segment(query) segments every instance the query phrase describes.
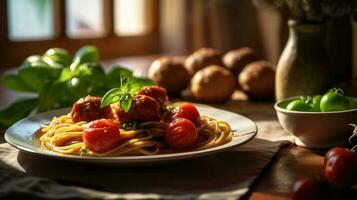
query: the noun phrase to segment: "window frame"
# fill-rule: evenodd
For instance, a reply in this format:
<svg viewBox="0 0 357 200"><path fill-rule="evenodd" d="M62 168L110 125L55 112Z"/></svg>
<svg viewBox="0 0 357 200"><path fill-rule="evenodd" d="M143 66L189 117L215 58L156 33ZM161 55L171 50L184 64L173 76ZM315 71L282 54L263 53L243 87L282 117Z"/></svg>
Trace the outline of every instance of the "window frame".
<svg viewBox="0 0 357 200"><path fill-rule="evenodd" d="M99 59L107 59L125 56L152 54L158 53L160 49L159 38L159 0L148 0L147 13L151 13L148 20L150 31L141 35L129 36L117 36L114 31L114 0L103 0L104 18L104 25L106 29L106 35L102 37L87 39L79 39L69 38L66 34L66 9L66 1L62 0L54 0L54 6L53 10L54 14L54 25L55 35L53 39L40 41L11 41L8 36L7 4L6 0L0 2L0 23L4 25L0 31L0 68L20 65L25 58L31 55L38 54L42 54L48 49L54 47L59 47L67 49L72 54L81 47L85 45L94 45L99 49L101 58Z"/></svg>

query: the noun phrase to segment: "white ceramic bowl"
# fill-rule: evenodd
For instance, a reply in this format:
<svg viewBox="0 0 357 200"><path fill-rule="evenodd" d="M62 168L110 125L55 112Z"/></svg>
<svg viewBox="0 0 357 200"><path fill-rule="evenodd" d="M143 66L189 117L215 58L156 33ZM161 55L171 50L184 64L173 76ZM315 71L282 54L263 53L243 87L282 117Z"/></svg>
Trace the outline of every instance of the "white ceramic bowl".
<svg viewBox="0 0 357 200"><path fill-rule="evenodd" d="M292 97L275 103L274 107L277 113L278 119L283 128L296 137L295 141L296 145L311 148L326 148L343 145L352 133L353 127L348 124L357 124L357 108L343 111L327 112L314 112L292 111L285 109L286 105L293 100L300 97Z"/></svg>

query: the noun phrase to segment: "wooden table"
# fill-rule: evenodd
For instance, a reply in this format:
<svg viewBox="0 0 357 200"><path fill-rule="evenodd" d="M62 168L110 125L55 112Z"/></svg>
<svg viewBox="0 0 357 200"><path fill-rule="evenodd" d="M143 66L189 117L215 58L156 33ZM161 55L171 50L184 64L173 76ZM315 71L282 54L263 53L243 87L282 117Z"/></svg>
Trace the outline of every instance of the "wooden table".
<svg viewBox="0 0 357 200"><path fill-rule="evenodd" d="M293 183L299 178L308 176L313 177L317 180L322 176L324 154L324 150L316 151L299 147L292 145L282 148L273 159L253 185L252 189L250 191L243 199L249 199L253 200L262 199L266 200L273 199L290 199L290 194ZM263 113L262 117L264 118L277 120L273 106L273 102L260 103L247 101L242 97L242 93L237 92L238 100L232 100L226 104L214 105L224 109L238 112L249 117L254 112L259 112ZM110 66L114 63L118 63L124 66L135 66L134 71L138 74L146 74L148 68L150 64L157 56L146 56L144 57L137 57L117 59L111 61L103 62L103 66ZM9 91L0 86L0 107L7 105L19 95ZM0 142L4 142L3 137L2 136ZM4 130L0 130L3 135Z"/></svg>

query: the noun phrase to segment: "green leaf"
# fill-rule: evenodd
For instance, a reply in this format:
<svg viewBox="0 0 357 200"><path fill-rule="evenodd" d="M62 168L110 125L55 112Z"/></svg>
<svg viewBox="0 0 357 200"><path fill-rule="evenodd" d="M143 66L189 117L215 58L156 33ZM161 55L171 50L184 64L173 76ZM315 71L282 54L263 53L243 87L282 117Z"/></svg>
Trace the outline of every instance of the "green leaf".
<svg viewBox="0 0 357 200"><path fill-rule="evenodd" d="M132 100L131 94L125 93L127 94L125 94L121 96L119 101L120 105L121 108L126 112L128 112L131 106Z"/></svg>
<svg viewBox="0 0 357 200"><path fill-rule="evenodd" d="M121 81L122 77L131 77L133 76L133 72L130 70L120 66L114 66L114 68L110 71L107 73L106 78L106 86L107 84L108 88L112 88L121 87Z"/></svg>
<svg viewBox="0 0 357 200"><path fill-rule="evenodd" d="M17 121L25 117L31 113L34 110L38 103L38 98L28 98L26 99L21 99L16 101L6 108L0 111L0 125L6 127L10 126L11 125Z"/></svg>
<svg viewBox="0 0 357 200"><path fill-rule="evenodd" d="M23 62L20 67L20 69L23 68L30 68L34 66L34 65L40 67L49 67L47 63L43 61L42 56L38 55L33 55L28 57L23 61Z"/></svg>
<svg viewBox="0 0 357 200"><path fill-rule="evenodd" d="M149 78L141 77L132 77L132 82L134 82L136 84L141 85L141 87L155 85L155 82Z"/></svg>
<svg viewBox="0 0 357 200"><path fill-rule="evenodd" d="M57 69L61 69L65 67L65 65L55 62L54 60L47 56L45 56L44 55L43 60L47 65L48 63L48 67Z"/></svg>
<svg viewBox="0 0 357 200"><path fill-rule="evenodd" d="M25 92L35 92L35 90L31 87L26 84L19 76L10 72L6 72L3 76L2 78L2 82L3 86L9 89L11 89L16 91Z"/></svg>
<svg viewBox="0 0 357 200"><path fill-rule="evenodd" d="M68 92L69 90L72 97L72 100L73 98L75 102L77 100L80 98L84 97L88 94L88 90L89 86L84 80L76 77L74 77L68 80L67 79L67 84Z"/></svg>
<svg viewBox="0 0 357 200"><path fill-rule="evenodd" d="M46 84L45 84L40 93L39 94L39 99L38 112L43 112L52 109L68 106L75 101L72 99L68 100L69 97L72 97L69 94L66 86L67 82L51 82Z"/></svg>
<svg viewBox="0 0 357 200"><path fill-rule="evenodd" d="M119 88L115 88L106 93L102 100L102 106L111 104L119 102L120 106L124 109L125 112L128 112L130 108L132 101L132 95L136 92L140 90L143 86L149 85L153 85L154 82L150 79L146 78L142 78L130 76L121 76L120 79Z"/></svg>
<svg viewBox="0 0 357 200"><path fill-rule="evenodd" d="M78 64L79 65L85 63L95 63L99 61L99 56L98 49L94 46L83 46L83 47L79 49L76 53L74 57L74 62Z"/></svg>
<svg viewBox="0 0 357 200"><path fill-rule="evenodd" d="M62 70L60 75L58 79L58 82L63 82L68 80L72 78L73 77L71 69L68 67L67 67Z"/></svg>
<svg viewBox="0 0 357 200"><path fill-rule="evenodd" d="M60 48L51 48L45 52L44 57L45 57L51 60L55 63L57 63L61 65L63 67L67 67L71 64L72 60L72 58L69 54L67 50ZM44 60L46 60L45 58Z"/></svg>
<svg viewBox="0 0 357 200"><path fill-rule="evenodd" d="M121 98L121 96L123 93L122 89L120 88L114 88L110 90L103 96L101 103L101 107L102 107L115 103L119 102Z"/></svg>
<svg viewBox="0 0 357 200"><path fill-rule="evenodd" d="M142 87L147 86L154 85L154 83L151 79L147 78L133 77L129 80L131 81L129 92L131 94L133 94L141 89Z"/></svg>
<svg viewBox="0 0 357 200"><path fill-rule="evenodd" d="M105 73L101 66L99 64L95 63L91 63L89 64L85 64L83 65L87 65L89 70L89 74L84 75L86 76L82 76L79 78L83 79L89 83L90 85L95 86L100 86L104 87L105 85Z"/></svg>
<svg viewBox="0 0 357 200"><path fill-rule="evenodd" d="M53 79L52 75L48 69L48 68L41 67L38 67L34 68L23 68L19 70L19 76L32 90L37 92L41 91L42 88L44 84Z"/></svg>

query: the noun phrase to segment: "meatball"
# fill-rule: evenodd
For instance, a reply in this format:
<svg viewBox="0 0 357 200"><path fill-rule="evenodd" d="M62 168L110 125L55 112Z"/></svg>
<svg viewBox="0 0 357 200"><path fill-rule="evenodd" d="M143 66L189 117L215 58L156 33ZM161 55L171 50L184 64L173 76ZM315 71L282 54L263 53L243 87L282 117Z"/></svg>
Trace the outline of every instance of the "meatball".
<svg viewBox="0 0 357 200"><path fill-rule="evenodd" d="M201 48L197 50L186 59L185 64L186 69L187 69L191 76L192 76L198 71L208 66L212 65L216 65L223 66L222 60L222 56L221 52L215 49L211 48Z"/></svg>
<svg viewBox="0 0 357 200"><path fill-rule="evenodd" d="M88 96L87 97L79 99L78 101L73 104L72 109L70 114L74 123L82 121L86 121L89 122L95 120L104 118L109 119L113 118L113 114L110 106L106 106L101 108L100 103L101 105L101 97Z"/></svg>
<svg viewBox="0 0 357 200"><path fill-rule="evenodd" d="M186 88L188 83L190 79L190 76L188 72L184 66L183 63L176 59L171 57L161 57L153 62L150 68L148 73L148 77L155 81L158 85L163 87L167 89L168 93L174 95L178 94L185 88Z"/></svg>
<svg viewBox="0 0 357 200"><path fill-rule="evenodd" d="M199 101L208 102L221 102L229 99L234 91L236 84L236 80L229 70L217 65L212 65L197 72L192 79L190 88L194 98Z"/></svg>
<svg viewBox="0 0 357 200"><path fill-rule="evenodd" d="M135 94L137 95L133 95L132 100L131 106L128 112L126 112L120 107L117 108L117 116L121 124L123 124L132 121L138 121L142 122L149 121L158 121L160 117L159 113L160 109L160 107L156 100L153 98L145 95Z"/></svg>
<svg viewBox="0 0 357 200"><path fill-rule="evenodd" d="M223 60L225 66L229 69L230 69L233 74L237 76L243 69L246 65L257 60L254 50L248 47L244 47L239 49L230 51L224 55Z"/></svg>
<svg viewBox="0 0 357 200"><path fill-rule="evenodd" d="M256 61L246 66L240 74L238 78L242 89L250 98L258 100L266 100L270 99L274 96L275 82L275 72L273 68L272 64L266 61Z"/></svg>
<svg viewBox="0 0 357 200"><path fill-rule="evenodd" d="M143 95L145 95L151 97L157 101L161 107L167 104L168 100L168 95L167 97L166 89L162 87L158 86L146 86L142 88L141 88L138 94Z"/></svg>

